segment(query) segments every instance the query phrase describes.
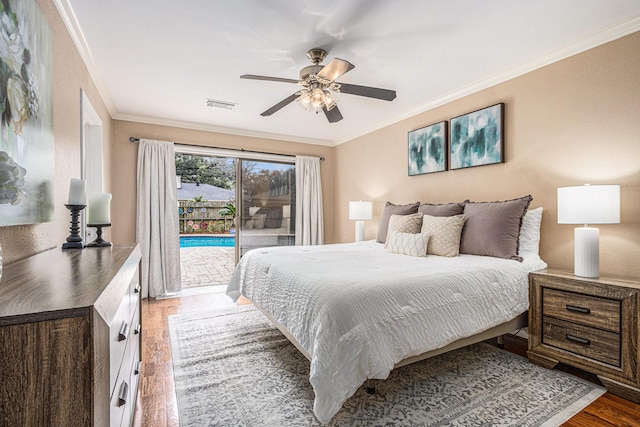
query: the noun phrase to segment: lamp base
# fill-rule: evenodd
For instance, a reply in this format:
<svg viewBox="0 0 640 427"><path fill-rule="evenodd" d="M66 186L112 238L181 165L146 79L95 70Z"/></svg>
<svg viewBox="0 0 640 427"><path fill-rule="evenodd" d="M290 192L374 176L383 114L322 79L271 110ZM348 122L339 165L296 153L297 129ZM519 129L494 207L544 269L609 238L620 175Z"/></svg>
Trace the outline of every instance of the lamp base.
<svg viewBox="0 0 640 427"><path fill-rule="evenodd" d="M364 241L364 234L365 222L363 221L356 221L355 224L355 241L357 242Z"/></svg>
<svg viewBox="0 0 640 427"><path fill-rule="evenodd" d="M574 229L574 275L589 278L595 278L599 277L599 229L591 227L579 227Z"/></svg>

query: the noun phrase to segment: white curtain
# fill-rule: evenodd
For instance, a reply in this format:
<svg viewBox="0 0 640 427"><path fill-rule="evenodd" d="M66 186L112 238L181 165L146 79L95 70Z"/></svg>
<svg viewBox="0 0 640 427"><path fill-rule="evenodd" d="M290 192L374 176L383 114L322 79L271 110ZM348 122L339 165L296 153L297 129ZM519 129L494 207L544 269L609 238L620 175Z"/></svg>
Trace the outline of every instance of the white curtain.
<svg viewBox="0 0 640 427"><path fill-rule="evenodd" d="M296 245L319 245L323 244L323 236L324 232L323 219L322 188L321 184L320 161L319 157L296 156L296 214L295 241Z"/></svg>
<svg viewBox="0 0 640 427"><path fill-rule="evenodd" d="M181 279L176 177L174 147L171 142L140 139L138 150L137 181L137 220L136 237L142 251L141 273L143 297L154 297L175 293L181 291Z"/></svg>

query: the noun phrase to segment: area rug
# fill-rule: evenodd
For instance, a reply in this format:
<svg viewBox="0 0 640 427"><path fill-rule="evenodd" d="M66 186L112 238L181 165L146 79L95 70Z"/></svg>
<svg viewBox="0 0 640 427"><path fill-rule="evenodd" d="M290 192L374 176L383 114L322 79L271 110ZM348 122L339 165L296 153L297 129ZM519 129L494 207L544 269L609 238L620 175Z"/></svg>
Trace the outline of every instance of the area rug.
<svg viewBox="0 0 640 427"><path fill-rule="evenodd" d="M377 382L376 394L369 396L362 387L345 404L328 425L338 426L558 426L605 392L603 388L556 370L550 370L533 365L526 359L484 343L480 343L394 370L387 380ZM320 426L312 411L314 395L308 380L310 362L264 316L252 306L226 308L202 313L172 315L168 318L180 423L181 427L204 426Z"/></svg>

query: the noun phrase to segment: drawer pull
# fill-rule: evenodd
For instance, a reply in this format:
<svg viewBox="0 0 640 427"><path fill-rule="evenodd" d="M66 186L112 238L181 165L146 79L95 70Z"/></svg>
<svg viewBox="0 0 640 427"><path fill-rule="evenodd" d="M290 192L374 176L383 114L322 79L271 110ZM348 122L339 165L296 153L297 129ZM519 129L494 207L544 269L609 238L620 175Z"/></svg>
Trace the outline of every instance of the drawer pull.
<svg viewBox="0 0 640 427"><path fill-rule="evenodd" d="M123 381L120 388L118 395L118 405L119 407L125 405L126 403L128 391L128 384L124 381Z"/></svg>
<svg viewBox="0 0 640 427"><path fill-rule="evenodd" d="M139 334L141 330L141 325L139 324L138 323L134 330L134 334Z"/></svg>
<svg viewBox="0 0 640 427"><path fill-rule="evenodd" d="M590 345L590 340L578 337L570 334L567 334L565 335L567 340L571 341L584 345Z"/></svg>
<svg viewBox="0 0 640 427"><path fill-rule="evenodd" d="M139 282L134 288L134 291L135 293L139 293L141 289Z"/></svg>
<svg viewBox="0 0 640 427"><path fill-rule="evenodd" d="M125 322L123 322L121 327L119 331L118 340L121 341L125 340L127 337L129 331L129 327L127 323Z"/></svg>
<svg viewBox="0 0 640 427"><path fill-rule="evenodd" d="M566 305L566 309L569 311L575 312L583 314L590 314L590 309L577 306L570 305Z"/></svg>
<svg viewBox="0 0 640 427"><path fill-rule="evenodd" d="M141 372L141 368L142 362L140 359L136 364L135 368L134 369L134 374L137 375Z"/></svg>

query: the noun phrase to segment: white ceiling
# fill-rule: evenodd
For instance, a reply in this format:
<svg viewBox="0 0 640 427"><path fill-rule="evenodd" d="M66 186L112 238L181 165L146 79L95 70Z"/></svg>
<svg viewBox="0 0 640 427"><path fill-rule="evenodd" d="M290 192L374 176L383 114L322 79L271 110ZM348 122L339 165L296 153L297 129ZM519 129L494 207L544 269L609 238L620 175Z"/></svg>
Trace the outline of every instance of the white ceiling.
<svg viewBox="0 0 640 427"><path fill-rule="evenodd" d="M335 145L459 97L516 76L640 29L640 0L396 0L325 0L321 1L263 0L55 0L111 113L113 118L254 136ZM297 84L239 79L243 73L297 79L300 68L311 64L305 53L316 46L329 51L324 64L335 57L350 61L356 68L340 78L341 82L396 90L397 98L391 102L341 94L337 101L344 120L329 124L323 114L315 115L292 103L269 117L260 117L260 113L298 90ZM238 104L233 110L205 107L206 97Z"/></svg>

